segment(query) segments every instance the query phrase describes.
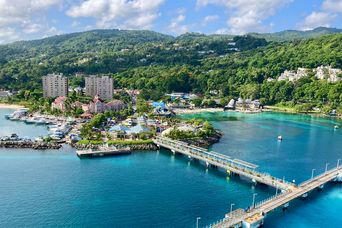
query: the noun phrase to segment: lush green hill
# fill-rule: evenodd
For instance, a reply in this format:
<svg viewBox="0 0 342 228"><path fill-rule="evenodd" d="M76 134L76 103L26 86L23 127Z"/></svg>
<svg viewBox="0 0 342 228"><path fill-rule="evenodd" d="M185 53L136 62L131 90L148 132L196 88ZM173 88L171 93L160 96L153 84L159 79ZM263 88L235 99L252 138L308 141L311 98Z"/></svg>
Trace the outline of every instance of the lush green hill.
<svg viewBox="0 0 342 228"><path fill-rule="evenodd" d="M320 37L318 36L333 34L341 33L342 29L333 28L319 27L312 30L303 31L293 30L288 30L280 32L272 33L266 33L262 34L256 33L251 33L250 35L260 38L264 38L268 41L290 41L306 39Z"/></svg>
<svg viewBox="0 0 342 228"><path fill-rule="evenodd" d="M160 65L169 66L180 64L199 65L202 59L233 53L239 50L244 51L267 45L265 39L248 36L208 36L200 34L190 33L178 37L174 37L150 31L106 30L95 30L93 31L78 33L56 36L40 40L16 42L16 43L0 46L0 87L4 87L18 89L22 87L31 88L40 88L41 76L49 73L56 72L60 72L68 75L72 75L77 72L82 72L87 74L114 73L121 72L135 67Z"/></svg>
<svg viewBox="0 0 342 228"><path fill-rule="evenodd" d="M331 84L326 81L318 80L313 77L306 78L296 83L283 81L279 82L267 82L266 78L279 76L284 70L294 70L300 67L315 68L321 65L330 65L337 68L342 68L342 33L288 42L275 42L267 43L265 39L248 36L202 35L204 34L191 33L176 37L168 36L157 33L146 31L97 30L88 32L59 36L36 41L21 42L0 46L0 88L16 89L41 90L41 76L54 72L61 72L71 77L77 72L88 74L111 74L114 78L116 87L134 88L143 90L142 96L148 99L160 99L166 92L179 91L189 91L198 92L209 96L211 90L216 90L220 93L217 97L227 99L231 97L260 98L267 104L274 104L282 102L328 102L331 107L342 106L342 82Z"/></svg>

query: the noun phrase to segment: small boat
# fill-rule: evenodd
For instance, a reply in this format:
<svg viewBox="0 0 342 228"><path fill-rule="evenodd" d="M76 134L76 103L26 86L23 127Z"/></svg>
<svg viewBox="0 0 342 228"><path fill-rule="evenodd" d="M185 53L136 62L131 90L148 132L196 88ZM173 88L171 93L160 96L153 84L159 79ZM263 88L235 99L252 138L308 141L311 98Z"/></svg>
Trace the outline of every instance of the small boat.
<svg viewBox="0 0 342 228"><path fill-rule="evenodd" d="M50 138L54 140L61 140L62 137L60 135L52 134L54 135L50 135Z"/></svg>
<svg viewBox="0 0 342 228"><path fill-rule="evenodd" d="M46 120L44 118L40 118L36 120L35 124L39 125L43 125L47 124Z"/></svg>
<svg viewBox="0 0 342 228"><path fill-rule="evenodd" d="M37 118L33 117L27 119L26 118L25 123L30 124L35 124L37 122Z"/></svg>
<svg viewBox="0 0 342 228"><path fill-rule="evenodd" d="M338 129L339 127L340 126L336 125L335 124L334 129Z"/></svg>
<svg viewBox="0 0 342 228"><path fill-rule="evenodd" d="M4 115L6 119L9 119L13 117L13 114L6 114Z"/></svg>
<svg viewBox="0 0 342 228"><path fill-rule="evenodd" d="M44 140L45 139L41 136L37 137L35 139L36 142L43 142Z"/></svg>
<svg viewBox="0 0 342 228"><path fill-rule="evenodd" d="M283 139L281 135L280 135L277 137L278 141L282 141Z"/></svg>
<svg viewBox="0 0 342 228"><path fill-rule="evenodd" d="M19 141L20 139L18 135L14 133L12 134L11 135L9 139L11 141Z"/></svg>

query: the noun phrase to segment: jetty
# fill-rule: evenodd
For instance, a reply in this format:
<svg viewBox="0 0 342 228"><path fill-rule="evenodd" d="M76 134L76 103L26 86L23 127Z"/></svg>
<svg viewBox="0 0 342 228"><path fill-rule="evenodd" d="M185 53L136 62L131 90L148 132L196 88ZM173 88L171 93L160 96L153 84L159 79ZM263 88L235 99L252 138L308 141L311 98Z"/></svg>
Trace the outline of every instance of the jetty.
<svg viewBox="0 0 342 228"><path fill-rule="evenodd" d="M105 147L107 148L100 148L96 150L95 149L81 150L77 150L76 153L79 158L88 157L94 157L111 156L120 155L131 154L131 149L129 148L124 148L120 149L114 148L109 148Z"/></svg>
<svg viewBox="0 0 342 228"><path fill-rule="evenodd" d="M63 146L61 144L53 143L42 142L38 142L26 140L25 141L19 140L21 141L0 141L0 148L28 148L38 150L55 149L59 149Z"/></svg>
<svg viewBox="0 0 342 228"><path fill-rule="evenodd" d="M231 227L238 228L255 228L263 225L265 216L272 211L278 208L287 208L292 200L302 197L302 198L306 198L310 192L316 189L323 189L324 185L331 181L342 181L342 166L340 166L338 162L336 167L323 173L304 182L299 185L274 177L269 174L259 172L255 170L258 166L242 160L232 158L228 156L201 148L179 141L164 137L159 136L153 140L156 145L170 150L174 153L179 153L187 156L191 159L196 159L203 162L208 166L219 167L225 170L229 173L233 173L251 180L253 183L261 183L274 188L281 190L279 194L277 189L277 194L256 204L253 199L253 204L247 209L238 209L226 214L225 218L210 225L207 227L222 228L227 228Z"/></svg>

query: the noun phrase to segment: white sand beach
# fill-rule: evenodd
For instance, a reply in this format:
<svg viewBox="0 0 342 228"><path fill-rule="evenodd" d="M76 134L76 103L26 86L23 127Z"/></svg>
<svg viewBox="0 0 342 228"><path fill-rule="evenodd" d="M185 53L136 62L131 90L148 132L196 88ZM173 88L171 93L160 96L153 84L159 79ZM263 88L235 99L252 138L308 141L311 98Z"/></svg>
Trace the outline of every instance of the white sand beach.
<svg viewBox="0 0 342 228"><path fill-rule="evenodd" d="M0 108L15 109L24 108L24 106L13 104L0 103Z"/></svg>

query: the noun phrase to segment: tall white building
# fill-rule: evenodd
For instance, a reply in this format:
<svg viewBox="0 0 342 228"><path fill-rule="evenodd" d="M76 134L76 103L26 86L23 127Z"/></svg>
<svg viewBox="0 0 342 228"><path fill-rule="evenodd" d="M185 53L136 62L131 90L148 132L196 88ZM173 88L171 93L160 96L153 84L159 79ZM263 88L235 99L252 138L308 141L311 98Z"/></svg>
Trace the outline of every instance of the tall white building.
<svg viewBox="0 0 342 228"><path fill-rule="evenodd" d="M49 74L45 76L44 75L42 79L43 87L43 93L44 97L52 97L67 96L68 94L68 78L63 76L63 74Z"/></svg>
<svg viewBox="0 0 342 228"><path fill-rule="evenodd" d="M107 76L98 77L94 75L85 78L85 94L88 96L95 97L97 94L101 99L106 100L111 100L113 97L113 80L111 77Z"/></svg>

